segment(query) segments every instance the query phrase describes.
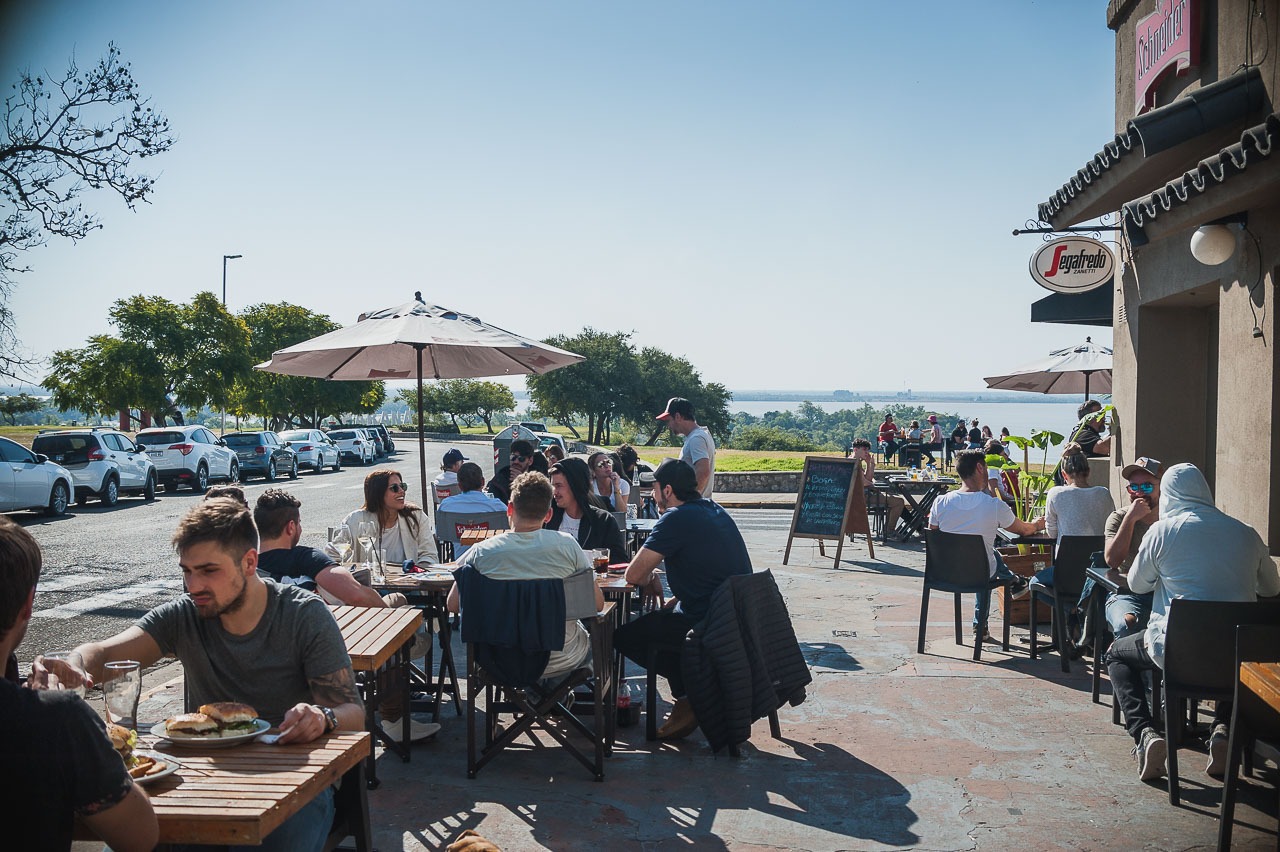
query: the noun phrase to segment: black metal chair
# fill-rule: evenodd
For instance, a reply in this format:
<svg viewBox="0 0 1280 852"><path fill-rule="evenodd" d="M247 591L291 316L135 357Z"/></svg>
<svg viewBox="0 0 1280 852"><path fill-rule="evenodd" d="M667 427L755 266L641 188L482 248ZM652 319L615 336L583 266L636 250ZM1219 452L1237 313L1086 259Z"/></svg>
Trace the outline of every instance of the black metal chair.
<svg viewBox="0 0 1280 852"><path fill-rule="evenodd" d="M1238 602L1201 601L1178 598L1171 601L1167 618L1163 678L1165 731L1170 804L1179 805L1179 788L1177 751L1182 742L1188 701L1195 700L1231 701L1234 697L1238 678L1236 659L1236 632L1239 625L1260 624L1274 625L1280 623L1280 601Z"/></svg>
<svg viewBox="0 0 1280 852"><path fill-rule="evenodd" d="M1051 635L1058 648L1062 672L1070 672L1070 652L1071 638L1067 620L1068 607L1074 607L1080 598L1089 564L1093 553L1103 550L1105 543L1104 536L1062 536L1058 541L1054 558L1054 572L1052 585L1031 584L1030 629L1030 658L1038 659L1038 607L1033 604L1041 598L1052 605Z"/></svg>
<svg viewBox="0 0 1280 852"><path fill-rule="evenodd" d="M460 534L466 530L509 529L509 520L506 513L501 511L485 512L445 512L437 511L435 521L435 535L440 561L453 561L456 549L460 547Z"/></svg>
<svg viewBox="0 0 1280 852"><path fill-rule="evenodd" d="M468 650L467 744L467 776L473 780L480 769L523 734L532 732L535 726L553 738L601 782L604 776L604 758L611 753L615 733L616 681L613 668L612 634L614 621L611 603L606 603L603 613L596 610L594 574L588 570L563 579L529 580L491 580L467 565L456 573L462 600L462 634ZM504 645L489 641L496 633L510 633L490 619L500 607L487 607L497 586L515 592L524 606L533 607L529 620L548 629L547 618L558 622L559 648L554 641L544 648L537 648L532 636L521 636L518 644ZM585 619L591 636L591 663L568 673L545 688L540 685L548 651L562 649L565 620ZM593 728L588 726L570 711L568 700L578 686L594 681ZM575 744L553 718L585 737L591 748L590 756ZM477 727L480 695L484 695L484 747L478 750ZM554 586L563 590L564 610L547 604L546 592ZM509 714L515 716L509 727L499 730L499 716Z"/></svg>
<svg viewBox="0 0 1280 852"><path fill-rule="evenodd" d="M1246 662L1280 662L1280 625L1238 625L1236 633L1236 677L1235 696L1229 742L1229 755L1222 796L1218 845L1218 850L1228 850L1231 845L1235 801L1237 796L1242 758L1245 774L1252 774L1252 757L1254 742L1260 738L1280 744L1280 713L1239 682L1239 667Z"/></svg>
<svg viewBox="0 0 1280 852"><path fill-rule="evenodd" d="M361 760L356 766L344 773L334 796L335 815L323 848L328 852L373 852L372 837L367 795L367 788L365 772L365 761ZM354 846L341 845L348 838L352 838Z"/></svg>
<svg viewBox="0 0 1280 852"><path fill-rule="evenodd" d="M955 637L957 645L963 645L961 594L989 594L995 588L1004 588L1004 611L1008 613L1012 598L1008 580L990 576L989 549L981 536L949 533L929 529L926 534L926 562L922 593L917 652L924 653L930 591L953 592L955 612ZM1009 647L1010 625L1007 616L1004 620L1002 649L1007 651ZM973 660L981 660L982 636L975 638Z"/></svg>

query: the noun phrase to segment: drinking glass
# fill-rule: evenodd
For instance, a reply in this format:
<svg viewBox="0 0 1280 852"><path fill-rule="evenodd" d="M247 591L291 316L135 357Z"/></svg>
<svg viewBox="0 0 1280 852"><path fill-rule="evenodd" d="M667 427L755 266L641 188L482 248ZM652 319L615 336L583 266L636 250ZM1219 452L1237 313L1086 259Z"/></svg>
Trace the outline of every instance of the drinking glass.
<svg viewBox="0 0 1280 852"><path fill-rule="evenodd" d="M83 671L83 661L80 655L73 651L50 651L42 655L42 662L48 672L48 689L71 691L84 698L86 691L83 681L65 681L58 673L63 665Z"/></svg>
<svg viewBox="0 0 1280 852"><path fill-rule="evenodd" d="M606 573L608 569L610 554L609 548L598 548L593 550L593 562L594 568L597 573Z"/></svg>
<svg viewBox="0 0 1280 852"><path fill-rule="evenodd" d="M103 690L108 720L114 723L130 729L137 729L137 711L140 698L141 682L141 670L139 661L108 661L104 666L104 679Z"/></svg>
<svg viewBox="0 0 1280 852"><path fill-rule="evenodd" d="M377 561L376 543L379 530L376 523L371 521L363 521L359 523L358 534L359 558L362 566L372 570Z"/></svg>
<svg viewBox="0 0 1280 852"><path fill-rule="evenodd" d="M353 550L350 533L347 526L343 525L333 529L333 533L330 539L328 549L341 565L353 565Z"/></svg>

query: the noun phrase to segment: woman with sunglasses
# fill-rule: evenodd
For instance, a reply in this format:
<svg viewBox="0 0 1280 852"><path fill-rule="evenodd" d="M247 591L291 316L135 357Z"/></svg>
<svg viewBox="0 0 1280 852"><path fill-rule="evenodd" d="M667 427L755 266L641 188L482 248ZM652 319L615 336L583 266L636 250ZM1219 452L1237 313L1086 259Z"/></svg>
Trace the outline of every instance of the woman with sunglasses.
<svg viewBox="0 0 1280 852"><path fill-rule="evenodd" d="M407 487L399 473L389 468L379 468L369 473L364 479L364 505L347 516L344 520L353 541L357 540L361 522L375 522L380 530L379 551L384 562L401 563L408 559L420 565L434 563L436 550L429 520L421 508L407 501Z"/></svg>
<svg viewBox="0 0 1280 852"><path fill-rule="evenodd" d="M591 473L591 493L605 502L609 511L625 511L630 491L630 484L614 468L614 458L598 450L590 455L587 463Z"/></svg>
<svg viewBox="0 0 1280 852"><path fill-rule="evenodd" d="M624 539L617 523L609 512L601 507L600 498L591 495L589 481L590 475L587 463L579 458L571 457L549 468L553 492L552 518L545 524L545 529L556 530L571 535L583 549L608 548L610 552L610 562L615 564L629 561Z"/></svg>

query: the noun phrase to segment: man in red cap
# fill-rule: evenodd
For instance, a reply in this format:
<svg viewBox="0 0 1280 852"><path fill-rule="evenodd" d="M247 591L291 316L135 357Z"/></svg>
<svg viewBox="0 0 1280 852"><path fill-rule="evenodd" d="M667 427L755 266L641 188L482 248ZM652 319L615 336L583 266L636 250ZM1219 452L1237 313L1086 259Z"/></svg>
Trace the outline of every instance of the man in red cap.
<svg viewBox="0 0 1280 852"><path fill-rule="evenodd" d="M708 430L696 422L693 406L688 399L674 397L669 400L665 411L655 418L666 422L671 432L685 437L679 458L694 469L697 479L697 488L703 498L711 499L713 493L716 446Z"/></svg>

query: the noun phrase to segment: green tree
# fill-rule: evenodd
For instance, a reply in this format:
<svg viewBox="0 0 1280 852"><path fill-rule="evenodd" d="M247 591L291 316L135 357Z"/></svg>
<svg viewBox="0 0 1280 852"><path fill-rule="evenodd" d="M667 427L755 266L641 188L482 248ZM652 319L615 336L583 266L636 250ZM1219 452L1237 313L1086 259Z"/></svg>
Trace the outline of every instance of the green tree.
<svg viewBox="0 0 1280 852"><path fill-rule="evenodd" d="M340 419L344 413L369 413L380 407L385 398L385 386L379 382L327 381L321 379L280 375L257 370L247 370L239 373L233 387L229 410L241 416L261 415L272 429L313 428L328 418ZM239 315L249 331L249 355L251 364L266 361L276 351L336 329L340 326L328 317L289 303L252 305Z"/></svg>
<svg viewBox="0 0 1280 852"><path fill-rule="evenodd" d="M628 418L637 433L646 435L645 445L654 446L667 429L665 423L656 420L656 415L664 411L667 401L672 397L681 397L691 400L698 423L708 429L720 441L728 441L732 427L728 406L732 396L724 385L717 383L703 383L700 374L688 360L653 347L646 347L639 353L638 360L640 371L639 388L628 411Z"/></svg>
<svg viewBox="0 0 1280 852"><path fill-rule="evenodd" d="M639 363L627 333L598 331L588 327L573 337L555 336L542 342L581 354L584 361L545 374L528 376L526 380L535 407L572 431L575 437L581 437L574 425L577 420L586 420L588 443L610 444L612 424L633 410L635 397L643 390Z"/></svg>
<svg viewBox="0 0 1280 852"><path fill-rule="evenodd" d="M508 387L498 382L461 379L455 381L460 384L456 392L458 396L457 406L464 406L484 423L489 434L494 434L493 419L501 413L514 411L516 404L514 396Z"/></svg>
<svg viewBox="0 0 1280 852"><path fill-rule="evenodd" d="M227 405L234 382L250 368L248 328L243 321L229 313L213 293L199 293L190 304L179 305L161 297L140 295L116 301L108 315L119 336L101 335L91 338L87 347L77 350L62 350L55 353L50 374L43 380L61 411L74 407L90 413L108 413L135 408L152 412L161 426L170 418L182 423L181 410Z"/></svg>
<svg viewBox="0 0 1280 852"><path fill-rule="evenodd" d="M17 418L22 415L33 414L41 410L44 406L43 400L25 393L15 395L0 397L0 414L6 418L11 425L17 425Z"/></svg>
<svg viewBox="0 0 1280 852"><path fill-rule="evenodd" d="M0 226L0 374L12 376L15 369L32 363L19 355L16 329L8 303L16 274L29 270L18 261L21 254L55 236L79 240L101 226L96 215L85 210L78 199L86 189L107 189L118 195L131 209L139 202L147 202L155 186L153 177L132 171L134 161L165 152L175 142L167 120L142 94L113 42L95 66L83 71L72 58L67 71L57 79L23 70L12 88L16 93L5 99L3 126L0 137L0 198L4 198L4 218Z"/></svg>

